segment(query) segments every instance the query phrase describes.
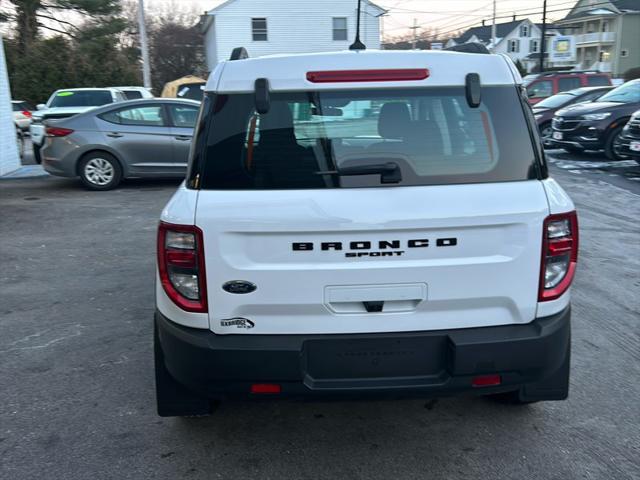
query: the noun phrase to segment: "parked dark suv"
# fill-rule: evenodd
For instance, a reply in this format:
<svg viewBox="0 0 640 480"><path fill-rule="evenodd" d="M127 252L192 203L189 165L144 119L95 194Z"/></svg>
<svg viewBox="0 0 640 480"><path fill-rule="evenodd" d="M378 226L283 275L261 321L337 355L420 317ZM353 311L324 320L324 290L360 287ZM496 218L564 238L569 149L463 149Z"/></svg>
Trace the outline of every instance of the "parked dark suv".
<svg viewBox="0 0 640 480"><path fill-rule="evenodd" d="M606 86L611 85L611 78L609 74L595 70L589 71L566 71L546 72L528 75L523 80L523 85L526 87L529 104L534 105L549 97L561 92L572 90L580 87L595 86Z"/></svg>
<svg viewBox="0 0 640 480"><path fill-rule="evenodd" d="M640 109L633 114L633 115L622 131L614 145L614 149L618 155L631 157L638 163L640 163Z"/></svg>
<svg viewBox="0 0 640 480"><path fill-rule="evenodd" d="M604 95L594 102L569 106L556 112L552 124L553 129L552 138L548 141L552 146L562 148L571 152L587 150L604 150L607 157L613 160L618 160L624 158L614 148L616 139L633 113L640 108L640 78L626 83L616 88Z"/></svg>
<svg viewBox="0 0 640 480"><path fill-rule="evenodd" d="M570 105L595 101L603 95L615 87L609 86L603 86L601 87L584 87L565 92L559 93L551 97L549 97L538 103L532 108L544 145L548 146L552 133L552 128L551 124L555 112Z"/></svg>

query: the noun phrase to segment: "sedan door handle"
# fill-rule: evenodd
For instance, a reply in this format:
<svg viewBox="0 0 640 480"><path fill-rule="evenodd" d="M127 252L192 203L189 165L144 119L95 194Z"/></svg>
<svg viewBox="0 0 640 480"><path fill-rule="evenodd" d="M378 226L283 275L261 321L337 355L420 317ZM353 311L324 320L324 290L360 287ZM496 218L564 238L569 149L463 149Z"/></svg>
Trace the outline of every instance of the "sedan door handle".
<svg viewBox="0 0 640 480"><path fill-rule="evenodd" d="M108 133L107 136L113 138L119 138L123 136L123 134L115 132L110 132L112 133Z"/></svg>
<svg viewBox="0 0 640 480"><path fill-rule="evenodd" d="M191 139L191 137L190 136L186 136L178 135L180 136L176 136L175 139L181 141L190 141Z"/></svg>

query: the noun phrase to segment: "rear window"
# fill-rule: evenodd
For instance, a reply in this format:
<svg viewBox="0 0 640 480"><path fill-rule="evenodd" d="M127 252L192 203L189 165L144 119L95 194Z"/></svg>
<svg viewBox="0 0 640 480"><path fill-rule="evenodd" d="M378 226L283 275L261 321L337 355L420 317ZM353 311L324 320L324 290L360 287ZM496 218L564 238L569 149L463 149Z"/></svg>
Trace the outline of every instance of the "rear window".
<svg viewBox="0 0 640 480"><path fill-rule="evenodd" d="M609 77L608 76L598 75L588 75L587 78L587 85L590 86L606 86L611 85L611 82Z"/></svg>
<svg viewBox="0 0 640 480"><path fill-rule="evenodd" d="M50 108L73 107L85 107L98 106L113 103L112 95L110 91L98 90L93 91L61 91L56 93L49 105Z"/></svg>
<svg viewBox="0 0 640 480"><path fill-rule="evenodd" d="M137 90L122 90L122 92L127 100L129 100L142 99L143 97L142 92L141 92Z"/></svg>
<svg viewBox="0 0 640 480"><path fill-rule="evenodd" d="M32 110L26 102L12 102L12 109L14 112L23 111L27 111Z"/></svg>
<svg viewBox="0 0 640 480"><path fill-rule="evenodd" d="M202 101L205 87L205 83L195 83L191 84L187 84L181 85L177 91L177 98L189 99L191 100Z"/></svg>
<svg viewBox="0 0 640 480"><path fill-rule="evenodd" d="M206 189L292 189L427 185L525 180L535 177L535 153L520 99L515 87L483 87L480 108L469 108L463 87L440 88L272 93L269 113L256 114L253 94L210 95L205 104L203 119L198 129L191 174L202 173L200 187ZM348 175L344 172L392 163L397 168L402 179L384 184L380 173Z"/></svg>

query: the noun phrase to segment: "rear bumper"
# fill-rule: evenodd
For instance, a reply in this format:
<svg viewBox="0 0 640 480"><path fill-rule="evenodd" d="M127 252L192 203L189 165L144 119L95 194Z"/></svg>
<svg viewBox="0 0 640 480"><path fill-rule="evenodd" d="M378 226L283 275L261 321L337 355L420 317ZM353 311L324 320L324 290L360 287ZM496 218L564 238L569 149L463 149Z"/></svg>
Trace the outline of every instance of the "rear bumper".
<svg viewBox="0 0 640 480"><path fill-rule="evenodd" d="M367 394L400 396L411 394L442 396L468 392L483 394L514 390L537 383L545 393L541 399L562 399L567 397L567 385L544 384L545 379L558 378L557 372L568 367L570 348L570 307L561 313L526 324L441 331L377 334L333 335L218 335L211 332L179 326L156 311L155 319L159 343L166 368L173 378L194 392L212 398L250 395L251 384L264 383L281 385L281 396L362 396ZM501 375L501 385L480 388L471 386L473 378L480 375Z"/></svg>

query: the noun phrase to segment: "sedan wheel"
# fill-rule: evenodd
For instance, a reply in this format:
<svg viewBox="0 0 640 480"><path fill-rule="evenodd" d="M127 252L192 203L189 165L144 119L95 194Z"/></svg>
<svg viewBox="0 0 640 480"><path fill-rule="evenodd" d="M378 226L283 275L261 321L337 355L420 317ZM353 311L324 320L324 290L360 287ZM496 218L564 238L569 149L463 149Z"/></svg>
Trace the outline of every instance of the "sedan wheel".
<svg viewBox="0 0 640 480"><path fill-rule="evenodd" d="M79 168L80 178L85 186L90 189L97 190L108 190L114 188L120 183L122 176L122 170L117 160L109 154L101 152L96 152L85 157L82 161Z"/></svg>

